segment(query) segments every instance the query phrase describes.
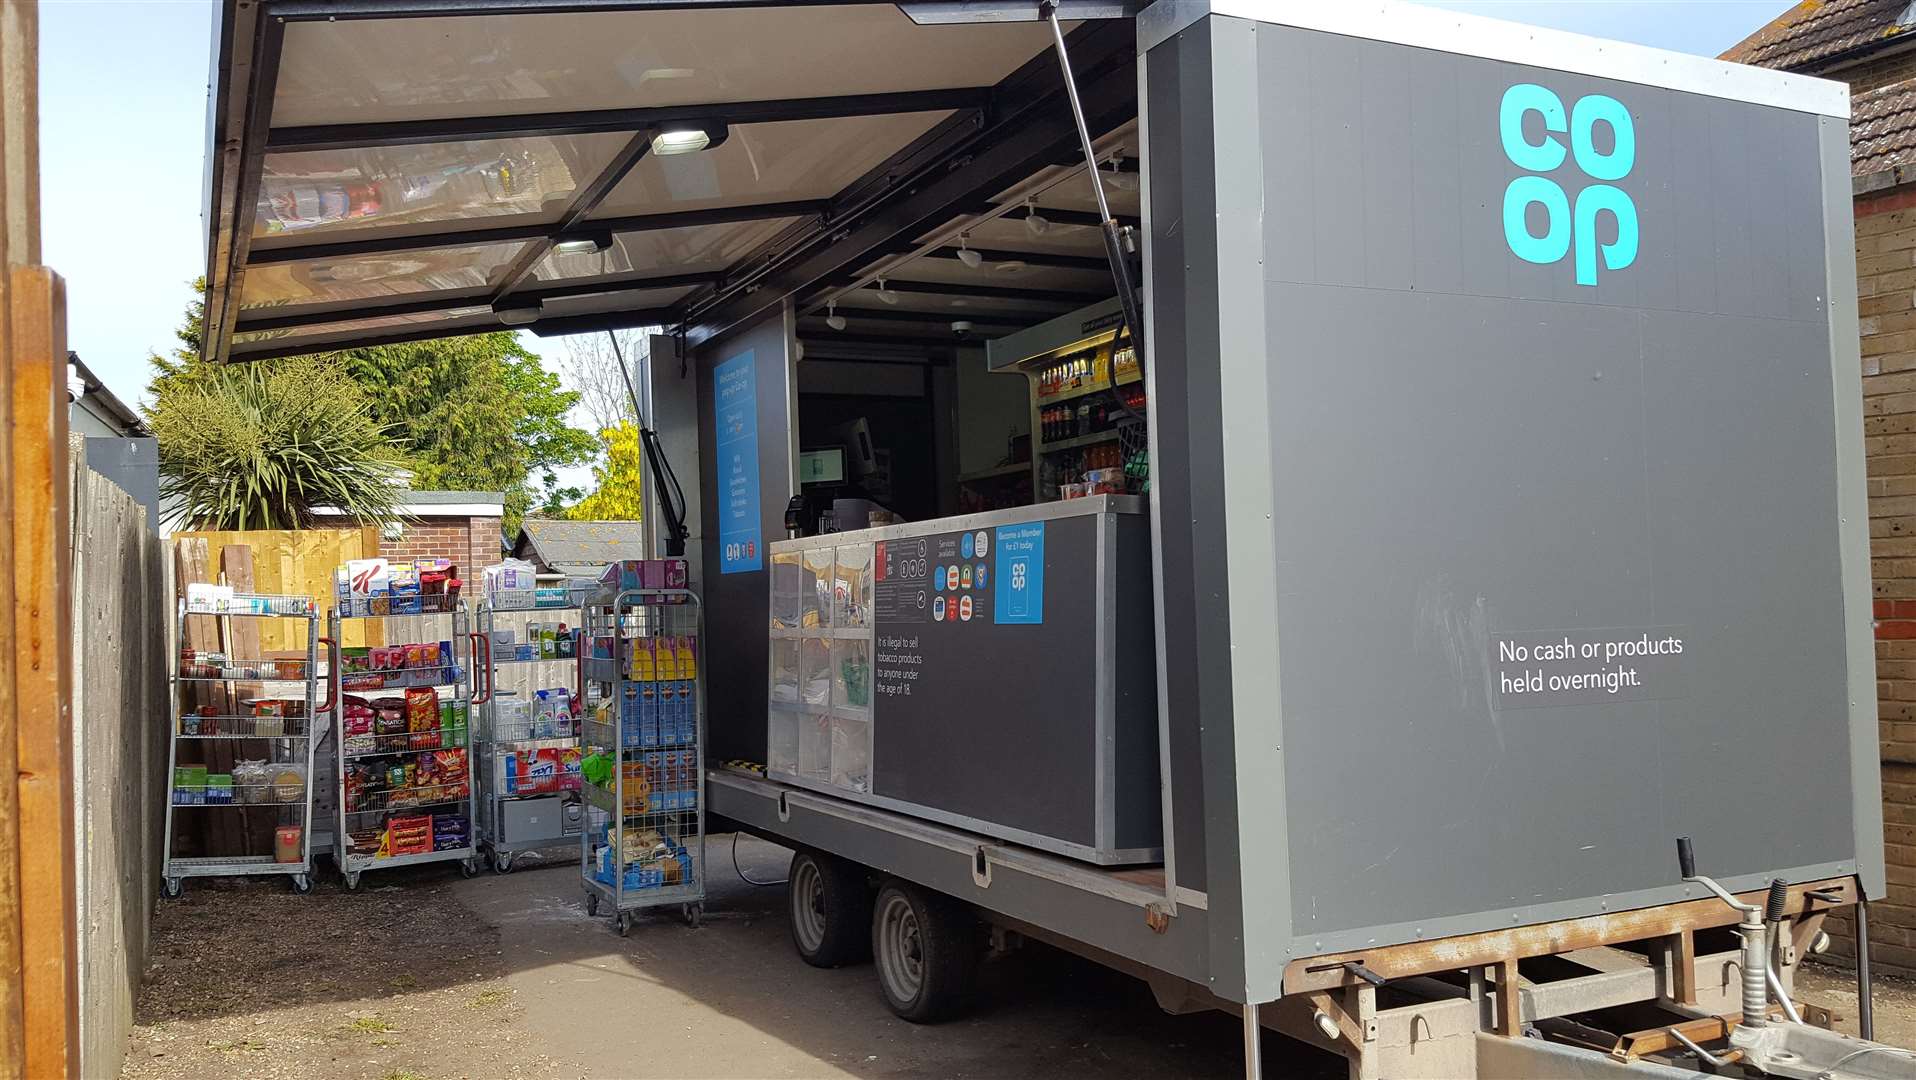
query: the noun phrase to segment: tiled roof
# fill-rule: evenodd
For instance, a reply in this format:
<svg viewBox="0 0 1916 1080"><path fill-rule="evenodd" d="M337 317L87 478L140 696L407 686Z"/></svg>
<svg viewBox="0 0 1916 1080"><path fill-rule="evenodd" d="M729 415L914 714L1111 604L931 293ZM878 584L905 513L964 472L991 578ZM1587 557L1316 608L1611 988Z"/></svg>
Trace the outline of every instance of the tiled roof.
<svg viewBox="0 0 1916 1080"><path fill-rule="evenodd" d="M1909 80L1862 93L1852 98L1851 144L1853 173L1860 176L1883 171L1899 166L1916 163L1916 80Z"/></svg>
<svg viewBox="0 0 1916 1080"><path fill-rule="evenodd" d="M1723 54L1725 60L1780 69L1813 71L1820 62L1900 36L1912 28L1898 21L1911 8L1910 0L1803 0Z"/></svg>

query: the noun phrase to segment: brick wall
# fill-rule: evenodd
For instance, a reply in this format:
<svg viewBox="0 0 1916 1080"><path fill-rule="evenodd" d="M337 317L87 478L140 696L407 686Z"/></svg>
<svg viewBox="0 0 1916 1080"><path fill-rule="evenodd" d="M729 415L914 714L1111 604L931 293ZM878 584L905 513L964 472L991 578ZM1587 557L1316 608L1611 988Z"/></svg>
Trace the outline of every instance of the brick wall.
<svg viewBox="0 0 1916 1080"><path fill-rule="evenodd" d="M1889 969L1916 974L1916 186L1886 190L1857 199L1854 206L1872 566L1888 890L1887 899L1871 905L1872 959ZM1845 964L1853 954L1853 928L1846 917L1829 925L1836 942L1829 959Z"/></svg>
<svg viewBox="0 0 1916 1080"><path fill-rule="evenodd" d="M459 565L463 579L475 583L481 570L500 561L500 517L420 517L406 523L404 536L399 541L381 540L380 554L393 558L443 557L452 559Z"/></svg>
<svg viewBox="0 0 1916 1080"><path fill-rule="evenodd" d="M1907 51L1899 54L1872 60L1853 66L1819 76L1844 81L1850 85L1852 94L1859 94L1916 76L1916 51Z"/></svg>

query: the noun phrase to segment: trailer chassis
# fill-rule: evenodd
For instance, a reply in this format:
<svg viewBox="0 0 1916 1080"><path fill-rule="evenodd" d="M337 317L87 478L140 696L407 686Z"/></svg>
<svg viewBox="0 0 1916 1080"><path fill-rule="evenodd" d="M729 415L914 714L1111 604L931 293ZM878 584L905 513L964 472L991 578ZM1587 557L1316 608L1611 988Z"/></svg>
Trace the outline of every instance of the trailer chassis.
<svg viewBox="0 0 1916 1080"><path fill-rule="evenodd" d="M745 831L788 847L842 859L880 880L900 880L968 905L1002 948L1029 938L1145 980L1167 1012L1223 1011L1244 1018L1246 1076L1261 1076L1262 1028L1279 1032L1345 1058L1352 1080L1400 1077L1574 1076L1615 1077L1693 1076L1705 1062L1689 1048L1728 1040L1744 1021L1740 1011L1743 951L1732 935L1740 914L1714 897L1562 921L1294 960L1286 967L1284 998L1246 1006L1214 990L1208 971L1207 897L1185 889L1174 918L1164 912L1162 883L1153 870L1112 871L732 770L714 768L706 778L713 812ZM1853 877L1789 885L1773 963L1786 993L1802 960L1827 940L1821 929L1829 913L1854 905L1861 896ZM1860 1049L1874 1045L1821 1031L1836 1019L1827 1011L1803 1004L1798 1038ZM1738 898L1761 905L1767 896L1756 891Z"/></svg>

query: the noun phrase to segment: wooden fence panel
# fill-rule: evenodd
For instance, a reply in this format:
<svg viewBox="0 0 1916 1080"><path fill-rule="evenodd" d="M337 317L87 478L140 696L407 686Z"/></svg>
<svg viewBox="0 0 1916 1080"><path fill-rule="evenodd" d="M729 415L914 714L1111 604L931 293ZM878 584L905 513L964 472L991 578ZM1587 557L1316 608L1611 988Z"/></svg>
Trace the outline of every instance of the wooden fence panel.
<svg viewBox="0 0 1916 1080"><path fill-rule="evenodd" d="M334 593L333 570L347 561L379 555L378 530L369 527L288 531L198 531L175 533L173 539L176 545L197 544L210 574L204 578L181 577L181 581L216 581L224 547L242 545L250 548L253 588L263 593L305 596L315 599L323 610L331 606ZM260 648L268 653L304 649L303 624L290 620L259 621ZM386 644L377 624L361 621L345 625L342 647Z"/></svg>
<svg viewBox="0 0 1916 1080"><path fill-rule="evenodd" d="M161 569L159 537L148 528L144 509L128 494L85 467L83 448L71 453L72 499L74 706L74 797L76 816L76 905L79 920L80 1058L76 1076L101 1077L117 1074L132 1023L134 1003L147 954L150 915L157 896L161 854L159 843L168 785L163 781L170 714L164 670L170 607Z"/></svg>

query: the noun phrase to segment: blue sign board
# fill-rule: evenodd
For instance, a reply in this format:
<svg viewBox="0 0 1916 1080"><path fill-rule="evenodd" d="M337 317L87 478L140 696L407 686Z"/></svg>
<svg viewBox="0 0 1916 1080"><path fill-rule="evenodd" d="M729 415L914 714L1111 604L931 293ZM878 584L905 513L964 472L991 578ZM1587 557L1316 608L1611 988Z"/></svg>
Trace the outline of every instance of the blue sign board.
<svg viewBox="0 0 1916 1080"><path fill-rule="evenodd" d="M714 371L714 399L717 465L719 569L722 575L763 569L763 547L754 358L754 351L748 350L720 364Z"/></svg>
<svg viewBox="0 0 1916 1080"><path fill-rule="evenodd" d="M996 531L996 567L993 589L993 623L1035 625L1043 623L1044 587L1044 521L1000 526Z"/></svg>

